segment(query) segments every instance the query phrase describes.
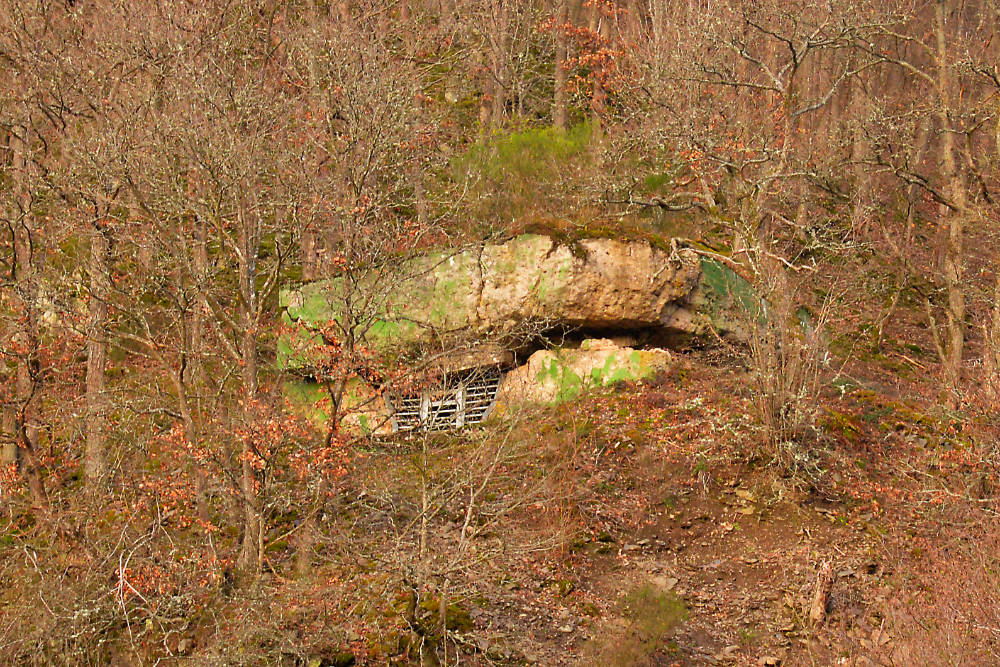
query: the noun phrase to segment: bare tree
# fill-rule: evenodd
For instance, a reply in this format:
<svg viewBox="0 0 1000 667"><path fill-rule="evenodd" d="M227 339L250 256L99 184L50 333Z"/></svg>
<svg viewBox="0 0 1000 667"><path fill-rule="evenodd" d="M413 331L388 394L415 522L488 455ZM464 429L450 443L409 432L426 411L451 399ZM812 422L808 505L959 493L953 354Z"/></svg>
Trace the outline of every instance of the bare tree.
<svg viewBox="0 0 1000 667"><path fill-rule="evenodd" d="M773 445L801 436L804 412L815 399L824 354L821 322L812 322L804 329L794 313L804 295L805 276L817 268L793 239L804 238L809 230L808 212L817 200L830 195L830 187L850 157L804 135L806 124L829 106L842 87L879 62L876 56L853 56L853 43L871 30L871 16L863 15L846 20L837 8L788 3L779 7L722 6L710 16L691 14L681 26L665 7L653 7L644 49L639 57L645 75L640 88L651 107L640 113L663 113L663 120L646 130L666 139L687 162L670 195L649 202L628 198L635 205L681 211L693 206L716 218L730 231L732 247L727 256L709 252L710 257L746 279L756 295L748 300L746 330L751 342L747 359L756 377L759 414ZM689 45L695 58L677 57L665 44L678 39ZM719 107L719 99L732 99L736 106L724 112ZM817 75L833 61L834 72Z"/></svg>

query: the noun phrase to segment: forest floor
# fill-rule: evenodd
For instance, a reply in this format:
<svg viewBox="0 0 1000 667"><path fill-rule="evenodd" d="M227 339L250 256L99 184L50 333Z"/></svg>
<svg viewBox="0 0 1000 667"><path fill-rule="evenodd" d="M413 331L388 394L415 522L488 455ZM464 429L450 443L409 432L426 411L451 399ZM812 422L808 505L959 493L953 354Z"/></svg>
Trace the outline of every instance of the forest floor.
<svg viewBox="0 0 1000 667"><path fill-rule="evenodd" d="M618 385L552 409L519 434L530 449L573 432L576 453L569 493L559 494L561 538L557 546L492 557L486 570L470 568L455 605L468 622L451 634L452 658L462 664L717 665L976 664L997 655L997 614L985 618L980 611L996 587L995 527L983 505L992 492L986 443L995 436L992 420L948 412L919 401L920 378L905 396L899 391L897 367L880 369L894 384L891 390L878 382L878 363L864 370L873 381L839 383L826 388L820 398L816 442L773 457L762 456L743 376L731 359L720 359L716 351L678 355L674 369L651 382ZM834 574L825 616L818 624L809 618L819 571L828 562ZM508 515L504 529L537 536L554 526L526 510ZM354 648L391 662L393 651L371 654L371 637L357 636ZM385 453L371 456L374 476L386 476Z"/></svg>
<svg viewBox="0 0 1000 667"><path fill-rule="evenodd" d="M5 536L0 604L19 613L0 614L6 630L28 627L41 637L24 644L51 652L50 664L83 664L273 665L543 665L1000 665L1000 623L999 418L980 395L974 361L965 370L967 394L948 409L919 295L880 276L868 281L889 286L874 297L870 289L853 289L858 301L899 304L894 313L864 312L863 304L848 303L828 346L832 359L817 394L804 400L813 428L795 443L767 445L754 408L753 376L739 350L675 348L670 369L644 382L616 383L558 404L502 415L458 432L363 440L350 452L346 473L327 499L312 506L312 536L303 506L276 504L261 581L241 587L220 555L235 552L239 531L175 526L167 510L139 523L141 540L128 550L155 576L134 596L121 587L128 560L99 560L93 554L120 553L113 512L85 507L52 529L26 522L18 535ZM833 574L822 619L811 619L817 584L826 570ZM969 360L980 344L970 326ZM94 560L114 571L94 577Z"/></svg>

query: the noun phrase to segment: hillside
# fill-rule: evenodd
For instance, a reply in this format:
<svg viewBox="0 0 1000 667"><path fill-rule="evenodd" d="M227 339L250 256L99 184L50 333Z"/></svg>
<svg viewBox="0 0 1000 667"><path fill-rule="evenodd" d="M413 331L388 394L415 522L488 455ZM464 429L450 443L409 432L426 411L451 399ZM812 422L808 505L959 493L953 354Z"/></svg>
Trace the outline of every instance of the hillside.
<svg viewBox="0 0 1000 667"><path fill-rule="evenodd" d="M137 0L130 2L0 0L0 643L2 665L1000 665L998 441L1000 393L1000 117L1000 9L995 2L576 0Z"/></svg>

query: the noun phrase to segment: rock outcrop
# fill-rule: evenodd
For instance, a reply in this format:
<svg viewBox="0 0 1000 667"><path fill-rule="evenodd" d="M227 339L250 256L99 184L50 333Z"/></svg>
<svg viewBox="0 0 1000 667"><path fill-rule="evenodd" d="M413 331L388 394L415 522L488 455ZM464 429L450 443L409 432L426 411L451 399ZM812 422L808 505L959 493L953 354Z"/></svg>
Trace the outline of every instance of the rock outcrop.
<svg viewBox="0 0 1000 667"><path fill-rule="evenodd" d="M733 273L720 265L710 266L689 248L672 253L643 241L589 239L566 245L546 236L524 235L507 241L454 251L437 251L407 262L392 273L373 279L370 292L385 295L372 301L375 321L366 334L367 342L377 350L403 353L412 349L445 349L483 340L511 340L526 332L555 327L612 331L657 328L680 334L703 335L711 325L723 333L734 331L733 318L726 316L732 304L732 290L718 280L738 281ZM280 299L286 320L312 326L343 316L347 296L341 279L333 278L282 291ZM287 366L296 366L293 340L279 342L279 361Z"/></svg>
<svg viewBox="0 0 1000 667"><path fill-rule="evenodd" d="M520 403L552 403L576 398L581 392L625 381L633 381L651 377L658 371L668 368L672 359L670 352L662 349L636 349L620 345L615 341L607 339L587 339L577 348L559 348L539 350L531 355L525 364L511 370L505 377L498 396L498 407L505 409Z"/></svg>
<svg viewBox="0 0 1000 667"><path fill-rule="evenodd" d="M524 235L502 243L429 253L403 263L391 271L373 272L366 282L351 285L337 277L281 291L280 302L286 324L302 324L287 329L278 340L279 364L307 375L321 375L309 360L324 343L316 332L331 320L360 324L366 346L390 358L400 359L412 354L454 379L485 368L507 370L493 405L503 412L523 403L551 403L574 398L583 391L621 381L644 379L669 366L671 354L662 348L640 348L627 332L656 331L693 336L715 333L740 337L740 323L757 302L749 285L721 263L710 260L687 248L671 252L646 242L591 239L568 245L544 236ZM395 427L396 419L384 395L356 377L345 399L345 428L355 432L385 432ZM325 421L322 386L307 379L289 381L285 392L290 401L319 422ZM455 415L464 404L455 390L443 386L432 392L436 401L452 400ZM561 335L575 329L609 338L565 339ZM538 349L538 335L556 331L560 339ZM533 337L535 351L515 367L515 355L530 352ZM410 398L413 405L430 405L429 398Z"/></svg>
<svg viewBox="0 0 1000 667"><path fill-rule="evenodd" d="M598 239L585 240L574 246L559 245L544 236L522 236L505 244L483 247L479 280L480 299L475 312L475 327L482 329L513 329L526 320L547 321L571 326L624 329L660 325L697 285L700 272L697 258L692 251L682 251L672 258L668 253L646 243Z"/></svg>

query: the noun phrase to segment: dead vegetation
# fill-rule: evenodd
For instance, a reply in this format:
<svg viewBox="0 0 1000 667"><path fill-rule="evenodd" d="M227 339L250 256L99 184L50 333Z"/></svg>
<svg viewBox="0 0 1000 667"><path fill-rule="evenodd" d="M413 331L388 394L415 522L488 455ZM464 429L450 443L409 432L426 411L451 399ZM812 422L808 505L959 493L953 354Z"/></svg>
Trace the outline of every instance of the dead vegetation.
<svg viewBox="0 0 1000 667"><path fill-rule="evenodd" d="M997 6L995 2L886 3L458 0L418 1L0 2L0 663L33 665L710 664L990 665L1000 663L998 614L1000 281L997 265ZM374 438L342 429L348 382L420 390L407 364L374 356L368 338L400 287L385 275L426 250L526 232L550 233L580 261L580 238L640 239L667 252L687 247L746 281L746 292L721 291L743 305L743 341L675 340L672 368L645 383L611 383L563 404L531 407L455 433ZM284 403L277 286L326 276L341 277L338 314L319 328L328 421L319 432Z"/></svg>

